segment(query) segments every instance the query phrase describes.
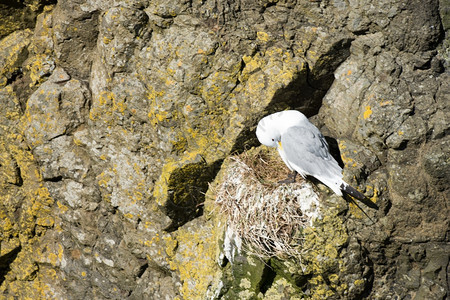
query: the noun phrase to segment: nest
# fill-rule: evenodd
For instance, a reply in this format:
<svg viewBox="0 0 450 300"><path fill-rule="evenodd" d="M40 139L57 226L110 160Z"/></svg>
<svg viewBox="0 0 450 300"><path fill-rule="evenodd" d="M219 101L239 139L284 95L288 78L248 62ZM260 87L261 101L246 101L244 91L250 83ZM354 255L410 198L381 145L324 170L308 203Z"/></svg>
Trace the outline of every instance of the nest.
<svg viewBox="0 0 450 300"><path fill-rule="evenodd" d="M278 184L279 180L285 179L289 173L288 169L274 153L259 151L254 151L237 156L232 157L227 169L225 177L218 189L216 201L221 206L221 213L226 215L228 219L228 224L237 235L243 240L246 247L246 251L262 258L277 257L281 258L294 257L299 257L303 238L302 232L305 227L311 226L312 220L318 216L318 198L311 185L303 181L290 184Z"/></svg>

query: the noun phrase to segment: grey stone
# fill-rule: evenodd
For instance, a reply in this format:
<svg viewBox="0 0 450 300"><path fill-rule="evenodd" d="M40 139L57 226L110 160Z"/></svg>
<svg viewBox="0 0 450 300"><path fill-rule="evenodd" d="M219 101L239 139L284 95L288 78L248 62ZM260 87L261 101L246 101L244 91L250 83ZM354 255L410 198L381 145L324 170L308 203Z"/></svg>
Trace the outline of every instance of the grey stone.
<svg viewBox="0 0 450 300"><path fill-rule="evenodd" d="M140 299L293 298L297 297L399 299L443 299L449 294L446 279L448 259L449 124L449 80L448 3L442 0L384 1L132 1L64 0L56 2L28 0L17 6L0 5L0 118L0 292L5 298ZM256 261L243 252L234 266L221 251L226 220L214 202L214 187L221 182L229 156L258 146L254 133L256 123L263 115L285 109L299 109L314 120L329 138L332 153L342 158L344 179L362 191L377 207L331 195L317 183L327 217L319 220L303 253L308 261L303 265L293 259Z"/></svg>

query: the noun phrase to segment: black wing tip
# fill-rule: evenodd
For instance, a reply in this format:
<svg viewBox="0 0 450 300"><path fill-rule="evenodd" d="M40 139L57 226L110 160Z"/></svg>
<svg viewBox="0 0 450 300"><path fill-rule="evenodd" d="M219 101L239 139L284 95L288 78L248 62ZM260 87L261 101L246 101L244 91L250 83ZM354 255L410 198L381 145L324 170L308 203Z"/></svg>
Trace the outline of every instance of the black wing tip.
<svg viewBox="0 0 450 300"><path fill-rule="evenodd" d="M369 199L363 194L351 186L342 184L341 186L341 190L353 197L359 200L363 203L369 207L376 209L378 209L378 206L373 202Z"/></svg>
<svg viewBox="0 0 450 300"><path fill-rule="evenodd" d="M349 185L341 185L341 189L348 194L359 200L362 200L366 198L366 196L360 192L356 190L356 189Z"/></svg>

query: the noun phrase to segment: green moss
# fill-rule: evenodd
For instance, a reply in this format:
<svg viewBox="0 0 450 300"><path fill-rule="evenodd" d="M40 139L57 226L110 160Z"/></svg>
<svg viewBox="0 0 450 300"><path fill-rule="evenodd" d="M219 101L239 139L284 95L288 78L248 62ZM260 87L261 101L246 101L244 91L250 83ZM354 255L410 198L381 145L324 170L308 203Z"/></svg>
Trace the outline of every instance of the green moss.
<svg viewBox="0 0 450 300"><path fill-rule="evenodd" d="M222 293L224 299L255 299L263 297L261 292L266 275L266 271L268 267L261 259L251 256L242 255L231 264L228 264L226 268L223 271L223 275L222 279L224 286Z"/></svg>

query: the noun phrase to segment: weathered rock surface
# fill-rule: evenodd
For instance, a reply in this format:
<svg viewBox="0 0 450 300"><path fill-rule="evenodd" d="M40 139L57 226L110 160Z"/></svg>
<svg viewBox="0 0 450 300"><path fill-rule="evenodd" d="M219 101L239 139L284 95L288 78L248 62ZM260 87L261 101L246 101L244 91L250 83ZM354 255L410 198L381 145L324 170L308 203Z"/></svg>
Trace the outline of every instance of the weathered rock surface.
<svg viewBox="0 0 450 300"><path fill-rule="evenodd" d="M18 1L13 5L0 4L0 276L0 295L22 299L170 299L239 298L291 299L306 297L317 299L446 299L449 295L449 231L450 143L449 2L444 0L377 1L127 1L66 0L60 1ZM298 109L312 118L330 138L330 146L343 163L345 178L368 196L378 209L359 203L359 207L321 191L324 207L330 208L305 240L304 247L310 252L308 268L302 270L294 260L273 258L264 262L241 252L232 263L224 253L226 218L218 213L214 189L224 181L229 155L257 146L254 130L257 121L265 114L287 108Z"/></svg>

